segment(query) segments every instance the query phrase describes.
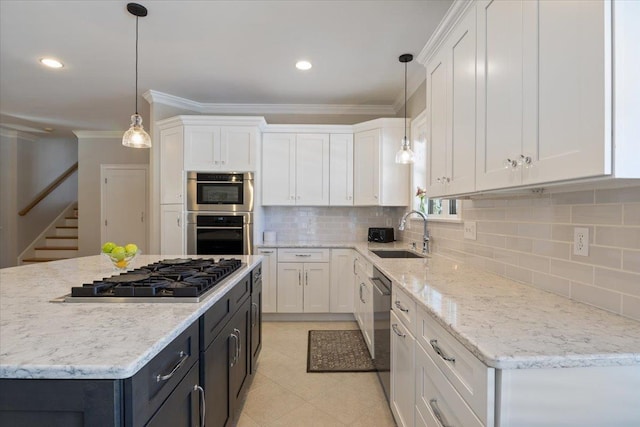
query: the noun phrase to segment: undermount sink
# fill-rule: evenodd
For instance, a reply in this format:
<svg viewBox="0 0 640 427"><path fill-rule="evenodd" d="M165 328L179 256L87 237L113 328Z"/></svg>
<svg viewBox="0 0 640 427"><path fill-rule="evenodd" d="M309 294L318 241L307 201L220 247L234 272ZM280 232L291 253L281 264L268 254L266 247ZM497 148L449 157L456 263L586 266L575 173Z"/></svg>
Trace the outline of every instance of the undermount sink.
<svg viewBox="0 0 640 427"><path fill-rule="evenodd" d="M406 250L372 250L370 251L381 258L425 258L427 255L422 255L417 253Z"/></svg>

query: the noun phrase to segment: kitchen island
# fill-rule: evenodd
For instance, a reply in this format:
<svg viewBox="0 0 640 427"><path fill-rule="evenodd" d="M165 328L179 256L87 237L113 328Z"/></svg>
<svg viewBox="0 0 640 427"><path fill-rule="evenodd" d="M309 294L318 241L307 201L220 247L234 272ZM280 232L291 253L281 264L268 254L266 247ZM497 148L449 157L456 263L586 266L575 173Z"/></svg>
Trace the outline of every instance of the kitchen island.
<svg viewBox="0 0 640 427"><path fill-rule="evenodd" d="M176 386L179 378L171 378L172 367L192 366L187 375L199 384L199 353L205 351L203 335L213 339L212 332L218 333L234 312L200 325L200 319L210 319L219 305L228 308L247 307L243 314L254 313L250 296L251 273L260 268L261 256L234 256L242 261L242 267L230 275L199 303L176 302L148 303L67 303L50 301L70 292L71 288L117 274L109 260L102 256L93 256L0 270L0 402L0 421L9 416L28 421L32 420L28 414L16 415L22 409L11 405L25 396L19 394L28 392L24 385L31 383L44 388L50 385L62 385L59 404L64 403L64 394L77 394L79 408L65 420L47 425L70 425L84 417L82 405L112 404L110 409L100 408L91 420L99 425L138 425L135 416L126 412L131 410L123 408L122 401L130 398L131 393L148 393L151 401L154 393L166 399L169 391L154 389L154 384ZM167 258L179 257L142 255L136 258L133 267L138 267ZM139 387L135 379L142 371L155 379ZM199 409L197 388L187 404ZM157 402L153 402L137 412L148 412L158 409ZM236 352L235 357L249 367L249 356L242 358ZM34 404L42 400L43 396L31 395ZM77 425L92 425L86 419ZM49 399L55 398L55 393L49 393ZM250 334L242 334L246 341ZM60 409L50 408L51 413Z"/></svg>

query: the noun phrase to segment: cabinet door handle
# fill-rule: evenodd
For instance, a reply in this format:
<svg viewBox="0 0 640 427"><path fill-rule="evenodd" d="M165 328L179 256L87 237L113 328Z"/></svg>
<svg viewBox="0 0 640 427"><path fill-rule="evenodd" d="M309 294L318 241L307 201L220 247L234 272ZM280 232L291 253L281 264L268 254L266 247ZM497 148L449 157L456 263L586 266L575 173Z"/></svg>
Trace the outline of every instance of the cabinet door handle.
<svg viewBox="0 0 640 427"><path fill-rule="evenodd" d="M434 398L430 399L429 404L437 420L441 427L452 427L447 421L446 419L440 410L437 404L437 399Z"/></svg>
<svg viewBox="0 0 640 427"><path fill-rule="evenodd" d="M252 327L256 325L258 313L258 306L256 303L252 303L252 311L255 307L255 314L256 315L252 316Z"/></svg>
<svg viewBox="0 0 640 427"><path fill-rule="evenodd" d="M409 309L402 306L401 302L398 300L396 300L395 304L397 308L401 310L403 312L409 312Z"/></svg>
<svg viewBox="0 0 640 427"><path fill-rule="evenodd" d="M205 393L204 389L200 386L196 384L193 390L199 392L200 400L200 427L204 427L205 425L206 404Z"/></svg>
<svg viewBox="0 0 640 427"><path fill-rule="evenodd" d="M260 253L263 254L272 254L275 252L273 251L269 251L261 250Z"/></svg>
<svg viewBox="0 0 640 427"><path fill-rule="evenodd" d="M434 350L443 360L455 363L455 358L448 356L439 346L436 339L433 339L429 341L430 344Z"/></svg>
<svg viewBox="0 0 640 427"><path fill-rule="evenodd" d="M179 215L177 218L177 226L180 227L181 227L181 218Z"/></svg>
<svg viewBox="0 0 640 427"><path fill-rule="evenodd" d="M159 382L168 380L173 377L176 372L183 366L187 359L190 356L183 351L180 351L179 356L180 359L178 360L170 372L164 375L158 374L156 377L156 382Z"/></svg>
<svg viewBox="0 0 640 427"><path fill-rule="evenodd" d="M398 328L397 324L392 324L392 328L393 330L399 337L404 338L406 337L406 334L402 333Z"/></svg>
<svg viewBox="0 0 640 427"><path fill-rule="evenodd" d="M235 341L235 345L234 356L230 364L230 367L233 367L237 361L238 352L237 351L239 338L234 334L236 333L231 333L229 337L229 338L233 337Z"/></svg>
<svg viewBox="0 0 640 427"><path fill-rule="evenodd" d="M356 272L356 261L354 258L353 263L353 273L354 275L358 274Z"/></svg>
<svg viewBox="0 0 640 427"><path fill-rule="evenodd" d="M225 160L223 160L222 159L221 164L225 165L223 164L226 164Z"/></svg>
<svg viewBox="0 0 640 427"><path fill-rule="evenodd" d="M300 271L298 272L299 286L303 285L301 283L301 273Z"/></svg>
<svg viewBox="0 0 640 427"><path fill-rule="evenodd" d="M310 254L295 254L296 257L303 257L307 258L313 256Z"/></svg>
<svg viewBox="0 0 640 427"><path fill-rule="evenodd" d="M308 286L308 273L309 272L305 271L305 285Z"/></svg>
<svg viewBox="0 0 640 427"><path fill-rule="evenodd" d="M234 328L234 332L237 333L237 344L236 357L236 361L240 356L242 347L241 342L241 331L238 329Z"/></svg>

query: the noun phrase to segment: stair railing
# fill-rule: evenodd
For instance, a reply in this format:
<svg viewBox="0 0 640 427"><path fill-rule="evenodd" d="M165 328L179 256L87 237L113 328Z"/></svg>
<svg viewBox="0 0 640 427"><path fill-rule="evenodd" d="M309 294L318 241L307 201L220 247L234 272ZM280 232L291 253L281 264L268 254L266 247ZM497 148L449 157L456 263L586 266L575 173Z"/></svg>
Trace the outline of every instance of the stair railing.
<svg viewBox="0 0 640 427"><path fill-rule="evenodd" d="M69 168L37 195L26 207L19 211L19 216L24 216L31 210L40 202L50 194L78 169L78 162L77 162Z"/></svg>

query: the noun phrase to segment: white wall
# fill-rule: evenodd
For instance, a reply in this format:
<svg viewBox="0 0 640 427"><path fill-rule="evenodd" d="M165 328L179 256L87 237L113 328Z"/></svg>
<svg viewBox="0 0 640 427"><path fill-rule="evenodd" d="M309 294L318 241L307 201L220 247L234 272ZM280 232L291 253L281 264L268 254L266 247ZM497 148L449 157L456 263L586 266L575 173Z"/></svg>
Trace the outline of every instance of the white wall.
<svg viewBox="0 0 640 427"><path fill-rule="evenodd" d="M149 164L149 150L129 148L122 146L122 132L76 132L78 139L78 153L79 169L78 173L79 245L79 256L85 256L98 254L101 246L100 236L101 198L100 187L100 165L107 164Z"/></svg>
<svg viewBox="0 0 640 427"><path fill-rule="evenodd" d="M0 268L15 266L17 257L16 243L17 239L17 214L18 210L17 205L17 153L18 133L15 131L8 131L4 129L0 129L0 242Z"/></svg>

